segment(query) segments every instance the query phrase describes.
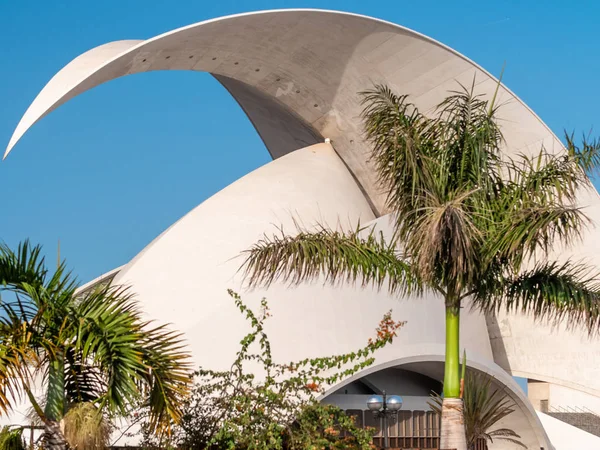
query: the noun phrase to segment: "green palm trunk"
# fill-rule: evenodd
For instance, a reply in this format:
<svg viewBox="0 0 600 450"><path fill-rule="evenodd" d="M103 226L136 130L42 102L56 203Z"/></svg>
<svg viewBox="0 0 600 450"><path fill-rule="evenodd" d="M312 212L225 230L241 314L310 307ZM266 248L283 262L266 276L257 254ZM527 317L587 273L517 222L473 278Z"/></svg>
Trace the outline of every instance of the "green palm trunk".
<svg viewBox="0 0 600 450"><path fill-rule="evenodd" d="M65 410L65 367L63 355L58 353L53 361L49 363L48 382L46 404L44 413L45 417L44 446L50 450L65 450L69 448L60 425L64 416Z"/></svg>
<svg viewBox="0 0 600 450"><path fill-rule="evenodd" d="M460 308L452 306L446 306L446 338L445 361L445 369L443 390L445 398L460 398L460 369L459 346L460 310Z"/></svg>
<svg viewBox="0 0 600 450"><path fill-rule="evenodd" d="M453 302L447 301L446 310L446 339L444 385L443 387L444 395L441 412L441 419L442 423L440 441L440 448L445 449L451 449L466 450L467 446L464 423L463 406L463 402L461 397L460 376L459 340L460 322L460 306Z"/></svg>
<svg viewBox="0 0 600 450"><path fill-rule="evenodd" d="M61 354L57 354L55 358L49 365L48 383L46 403L44 413L47 420L60 422L62 420L65 410L65 370L64 359Z"/></svg>

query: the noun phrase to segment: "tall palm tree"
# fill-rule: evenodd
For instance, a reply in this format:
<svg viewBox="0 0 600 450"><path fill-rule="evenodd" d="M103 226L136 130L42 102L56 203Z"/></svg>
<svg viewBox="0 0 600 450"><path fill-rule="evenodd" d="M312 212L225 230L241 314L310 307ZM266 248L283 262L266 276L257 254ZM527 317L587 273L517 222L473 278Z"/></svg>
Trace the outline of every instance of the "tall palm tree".
<svg viewBox="0 0 600 450"><path fill-rule="evenodd" d="M5 245L0 245L0 292L5 293L0 308L0 413L9 411L15 401L26 395L45 426L44 445L51 450L65 450L68 446L62 427L63 416L72 404L92 402L100 414L125 417L131 406L142 404L150 409L153 427L161 431L180 418L182 402L187 394L190 380L188 357L179 334L143 320L136 302L125 288L106 284L81 294L63 262L52 275L45 264L40 248L24 241L15 252ZM36 381L42 378L45 389L44 401L38 402L33 392Z"/></svg>
<svg viewBox="0 0 600 450"><path fill-rule="evenodd" d="M554 246L577 240L588 221L584 211L575 204L579 189L593 189L586 173L600 166L600 142L586 140L578 147L568 135L566 150L555 154L542 149L534 155L519 154L511 159L500 151L504 143L497 117L496 94L489 101L476 93L473 87L451 92L431 116L424 115L405 95L397 95L385 86L378 85L361 94L364 102L363 119L367 139L372 145L370 159L377 173L380 186L387 194L386 205L394 220L394 237L387 240L374 232L358 227L354 232L346 233L323 226L314 231L302 229L295 235L266 235L247 252L243 268L250 286L268 286L276 280L297 283L321 277L332 283L343 281L386 288L393 295L418 295L426 291L436 292L444 298L446 315L446 347L441 448L466 449L459 376L459 329L460 309L465 301L484 312L493 312L504 306L507 310L533 314L540 319L568 320L596 329L600 315L600 280L595 271L577 262L556 263L546 257Z"/></svg>

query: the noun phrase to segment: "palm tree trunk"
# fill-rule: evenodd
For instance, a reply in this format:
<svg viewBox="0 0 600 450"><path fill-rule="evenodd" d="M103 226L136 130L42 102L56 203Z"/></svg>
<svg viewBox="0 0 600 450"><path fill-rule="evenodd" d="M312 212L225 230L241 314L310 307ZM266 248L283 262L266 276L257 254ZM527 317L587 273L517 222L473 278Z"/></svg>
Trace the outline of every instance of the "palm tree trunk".
<svg viewBox="0 0 600 450"><path fill-rule="evenodd" d="M54 360L50 362L49 368L46 404L44 413L45 417L45 427L43 439L44 447L49 450L67 450L69 447L61 427L61 422L64 416L65 408L65 388L64 359L61 354L57 354Z"/></svg>
<svg viewBox="0 0 600 450"><path fill-rule="evenodd" d="M446 304L446 346L445 363L444 386L444 396L442 407L440 449L467 450L463 413L463 402L460 396L460 368L459 345L460 313L460 306Z"/></svg>
<svg viewBox="0 0 600 450"><path fill-rule="evenodd" d="M65 438L59 422L55 421L51 421L47 420L45 426L43 437L43 441L44 449L49 450L68 450L69 448L68 444Z"/></svg>

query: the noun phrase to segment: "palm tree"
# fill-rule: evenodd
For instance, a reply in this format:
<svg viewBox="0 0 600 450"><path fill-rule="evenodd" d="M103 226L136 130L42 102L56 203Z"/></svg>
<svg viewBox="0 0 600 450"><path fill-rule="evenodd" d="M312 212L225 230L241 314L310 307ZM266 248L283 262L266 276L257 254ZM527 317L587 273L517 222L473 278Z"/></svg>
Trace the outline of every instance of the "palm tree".
<svg viewBox="0 0 600 450"><path fill-rule="evenodd" d="M446 346L441 448L466 449L459 375L459 331L460 309L466 301L483 312L493 312L504 306L507 310L533 314L540 319L566 320L595 329L599 321L600 279L592 269L579 262L558 263L548 259L549 251L558 244L568 245L578 239L588 220L583 210L575 204L579 189L594 189L585 173L600 166L600 142L584 140L578 147L568 135L566 150L555 154L542 149L535 155L520 154L511 158L500 152L504 142L497 118L496 94L489 101L474 92L473 87L450 92L431 117L421 113L406 95L397 95L385 86L378 85L361 94L364 102L363 119L367 139L372 145L370 160L376 171L381 188L387 194L386 205L394 220L394 237L386 241L382 236L358 226L354 232L347 233L321 226L315 231L300 229L296 235L266 235L246 252L243 269L250 287L268 286L275 281L298 283L322 277L333 284L342 281L385 288L393 295L419 295L426 291L436 292L444 298L446 315Z"/></svg>
<svg viewBox="0 0 600 450"><path fill-rule="evenodd" d="M15 252L5 245L0 245L0 291L5 294L0 309L0 412L8 412L15 401L26 395L45 427L43 444L51 450L65 450L68 446L62 426L65 414L73 405L92 402L99 414L124 417L132 405L141 403L149 408L153 426L158 432L168 429L170 422L180 419L182 403L189 389L190 377L187 354L183 346L180 334L170 331L163 326L153 326L142 318L136 303L126 288L104 284L84 293L78 293L77 286L62 262L52 275L47 268L40 248L24 241ZM34 383L41 378L45 387L44 400L38 402L33 393Z"/></svg>
<svg viewBox="0 0 600 450"><path fill-rule="evenodd" d="M61 422L61 429L65 439L70 449L83 450L89 450L104 449L110 446L111 442L111 437L116 443L120 438L116 438L112 435L116 428L109 415L105 412L100 411L97 405L92 402L77 402L73 403L67 402L68 406ZM27 411L26 418L29 426L44 427L44 423L32 406ZM77 398L76 394L66 391L66 398ZM39 399L36 403L43 409L45 399Z"/></svg>
<svg viewBox="0 0 600 450"><path fill-rule="evenodd" d="M504 391L492 388L492 377L486 374L475 374L470 371L466 373L463 396L465 431L468 449L474 449L478 440L484 440L492 444L494 439L507 441L524 448L528 448L520 441L520 437L514 430L507 428L498 428L492 429L497 423L511 414L515 411L515 405ZM430 406L436 413L441 414L443 399L439 394L433 392Z"/></svg>
<svg viewBox="0 0 600 450"><path fill-rule="evenodd" d="M23 437L23 427L5 426L0 430L0 450L26 450L25 443Z"/></svg>

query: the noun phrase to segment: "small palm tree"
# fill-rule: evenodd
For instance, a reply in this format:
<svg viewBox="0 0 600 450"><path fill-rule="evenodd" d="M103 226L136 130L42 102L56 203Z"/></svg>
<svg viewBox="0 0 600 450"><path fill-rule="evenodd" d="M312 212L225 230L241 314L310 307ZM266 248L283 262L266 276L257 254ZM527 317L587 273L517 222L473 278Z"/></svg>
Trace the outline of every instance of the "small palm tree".
<svg viewBox="0 0 600 450"><path fill-rule="evenodd" d="M474 449L477 441L482 439L492 444L494 439L507 441L524 448L528 448L520 441L520 437L514 430L507 428L498 428L492 429L497 423L511 414L515 411L515 405L503 390L494 389L492 385L492 377L482 374L475 374L469 371L465 378L463 395L465 432L468 449ZM430 406L436 413L441 414L443 399L439 394L433 393Z"/></svg>
<svg viewBox="0 0 600 450"><path fill-rule="evenodd" d="M568 135L566 150L555 154L542 149L535 155L520 154L510 158L500 151L504 143L497 117L495 97L488 101L475 93L473 87L449 93L432 117L424 115L403 95L399 96L383 85L362 93L364 104L363 117L367 140L372 144L371 159L381 187L387 195L386 204L394 220L395 235L389 240L359 227L353 232L345 233L322 226L315 231L301 230L295 235L266 236L247 251L243 267L250 286L268 286L276 280L297 283L322 277L332 283L343 281L386 288L393 295L419 295L425 291L435 292L444 298L446 314L446 349L441 448L466 449L460 394L459 359L459 330L460 310L466 300L485 313L504 307L508 310L534 314L538 318L566 320L596 329L600 315L600 279L592 269L576 262L557 263L546 258L552 248L576 241L589 220L575 201L580 189L593 189L586 172L600 166L600 142L584 140L579 148Z"/></svg>
<svg viewBox="0 0 600 450"><path fill-rule="evenodd" d="M25 443L23 437L23 427L18 427L4 426L0 431L0 450L26 450Z"/></svg>
<svg viewBox="0 0 600 450"><path fill-rule="evenodd" d="M62 427L65 413L74 405L90 402L99 413L114 416L126 416L130 406L141 401L150 409L153 427L161 431L180 418L182 404L189 388L188 354L184 350L180 335L161 326L153 327L141 317L137 304L124 287L103 285L78 295L77 286L63 264L51 275L41 255L41 248L26 241L13 251L5 245L0 245L0 291L5 293L0 312L0 412L8 412L16 399L26 395L45 427L44 446L52 450L65 450L68 446ZM33 394L34 380L42 376L45 388L44 401L39 403Z"/></svg>
<svg viewBox="0 0 600 450"><path fill-rule="evenodd" d="M61 422L61 428L66 441L70 449L85 450L89 450L104 449L110 446L111 441L111 437L116 428L112 422L108 413L100 411L97 405L91 402L71 403L67 402L68 406ZM44 423L33 407L29 407L26 416L29 425L37 427L43 427ZM66 398L76 398L77 394L66 392ZM45 399L39 399L36 403L43 409Z"/></svg>

